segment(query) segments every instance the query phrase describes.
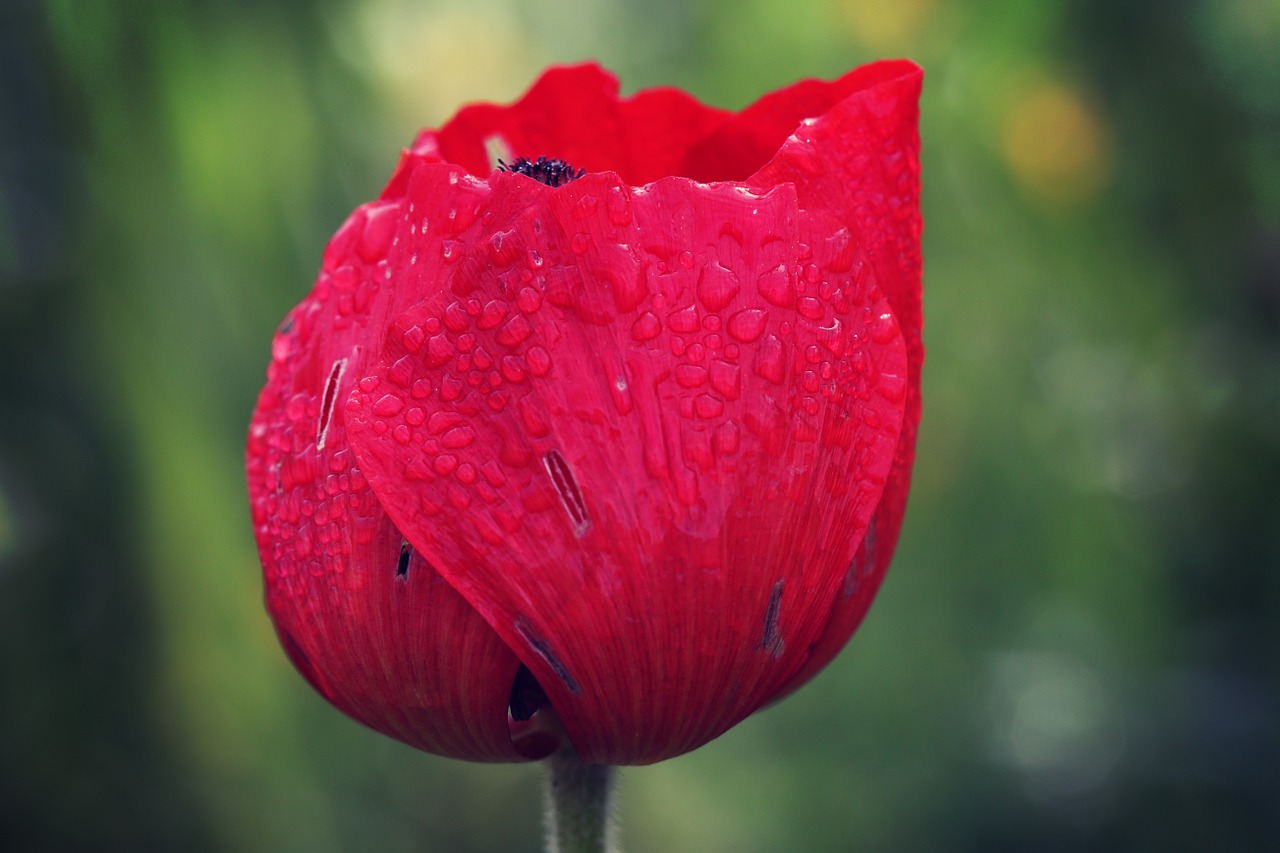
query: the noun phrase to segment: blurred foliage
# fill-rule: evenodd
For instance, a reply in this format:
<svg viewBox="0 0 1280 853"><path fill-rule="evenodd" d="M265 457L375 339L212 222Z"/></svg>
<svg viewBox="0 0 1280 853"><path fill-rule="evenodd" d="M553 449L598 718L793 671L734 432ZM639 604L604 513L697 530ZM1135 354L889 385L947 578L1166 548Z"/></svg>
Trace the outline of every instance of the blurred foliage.
<svg viewBox="0 0 1280 853"><path fill-rule="evenodd" d="M1280 841L1280 371L1280 4L1272 0L1050 0L1041 3L736 0L545 0L238 2L9 0L0 12L0 723L0 847L17 850L538 850L538 768L466 765L420 754L349 723L309 690L280 653L264 612L242 478L242 441L276 324L312 281L324 242L353 206L377 194L403 144L469 99L511 100L549 63L596 57L619 72L626 90L669 83L731 108L801 76L832 76L879 55L908 55L925 65L926 405L914 490L899 555L870 618L844 655L812 685L689 757L624 773L622 822L629 851L1269 849Z"/></svg>

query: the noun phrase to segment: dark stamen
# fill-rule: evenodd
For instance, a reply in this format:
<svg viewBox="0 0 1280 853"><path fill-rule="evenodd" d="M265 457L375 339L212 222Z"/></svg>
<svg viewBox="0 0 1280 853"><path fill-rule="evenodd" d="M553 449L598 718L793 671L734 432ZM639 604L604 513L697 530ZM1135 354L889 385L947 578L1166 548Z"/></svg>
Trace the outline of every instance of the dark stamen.
<svg viewBox="0 0 1280 853"><path fill-rule="evenodd" d="M582 169L576 169L563 160L539 156L536 161L523 157L518 158L509 165L499 158L498 162L500 170L523 175L534 179L550 187L557 187L584 176L586 172Z"/></svg>

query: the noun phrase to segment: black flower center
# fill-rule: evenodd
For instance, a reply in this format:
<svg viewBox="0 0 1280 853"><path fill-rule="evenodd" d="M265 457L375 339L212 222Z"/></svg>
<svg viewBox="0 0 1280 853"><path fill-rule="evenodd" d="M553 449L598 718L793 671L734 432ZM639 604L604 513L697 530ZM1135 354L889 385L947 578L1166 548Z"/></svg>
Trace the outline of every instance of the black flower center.
<svg viewBox="0 0 1280 853"><path fill-rule="evenodd" d="M576 169L563 160L539 156L536 160L520 157L510 164L498 160L500 170L527 176L551 187L557 187L584 176L584 169Z"/></svg>

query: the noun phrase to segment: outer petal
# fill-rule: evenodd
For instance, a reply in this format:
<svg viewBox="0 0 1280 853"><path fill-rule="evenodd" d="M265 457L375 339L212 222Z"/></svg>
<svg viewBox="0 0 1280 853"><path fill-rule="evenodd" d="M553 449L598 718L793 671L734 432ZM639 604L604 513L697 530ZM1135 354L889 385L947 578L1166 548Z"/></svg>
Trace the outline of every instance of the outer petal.
<svg viewBox="0 0 1280 853"><path fill-rule="evenodd" d="M390 325L381 362L347 403L347 425L362 468L399 528L476 608L537 676L584 760L616 764L652 762L688 751L720 734L764 703L805 664L881 495L899 439L908 364L897 324L850 238L824 230L831 220L798 212L789 186L762 193L673 179L631 190L609 175L595 174L553 191L513 174L492 177L495 198L510 192L530 209L456 265L443 292L406 311ZM814 243L831 239L844 248L828 253L831 269L814 267Z"/></svg>
<svg viewBox="0 0 1280 853"><path fill-rule="evenodd" d="M760 188L791 181L795 185L802 207L830 210L858 234L876 277L891 305L906 342L908 361L906 411L892 469L874 523L849 568L842 595L832 612L832 620L807 665L787 684L784 695L810 679L842 649L867 611L892 558L906 505L920 414L920 372L924 354L922 342L922 281L918 101L922 80L922 70L908 61L864 65L830 86L835 92L852 92L812 121L805 121L749 183ZM786 99L786 91L769 97ZM750 121L750 109L742 120Z"/></svg>
<svg viewBox="0 0 1280 853"><path fill-rule="evenodd" d="M445 198L418 198L416 209L401 198L410 173L423 165L423 157L407 156L382 199L357 210L330 243L316 287L289 315L274 342L272 363L251 424L246 457L254 524L265 575L267 604L286 652L311 684L339 709L371 727L427 751L474 760L521 760L508 732L506 705L519 661L473 609L418 553L402 552L403 539L369 487L347 444L342 402L354 388L369 341L379 339L388 313L407 297L388 285L388 269L411 262L396 246L418 236L423 217L435 219L443 241L450 222L462 233L472 226L488 195L484 188L449 193L454 216L439 208Z"/></svg>

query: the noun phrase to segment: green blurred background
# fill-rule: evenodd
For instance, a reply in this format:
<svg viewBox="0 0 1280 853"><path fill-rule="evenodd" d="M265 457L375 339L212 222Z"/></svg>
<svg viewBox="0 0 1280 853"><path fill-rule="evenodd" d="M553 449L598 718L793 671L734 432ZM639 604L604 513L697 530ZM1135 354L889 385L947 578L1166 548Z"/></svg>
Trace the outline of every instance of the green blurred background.
<svg viewBox="0 0 1280 853"><path fill-rule="evenodd" d="M831 76L878 56L909 55L927 68L923 105L926 316L925 410L912 500L898 556L875 607L848 650L811 686L688 757L623 773L621 817L628 851L1280 850L1280 2L1269 0L1014 2L681 0L337 0L284 2L5 0L0 16L0 845L5 850L538 851L539 768L467 765L417 753L349 722L309 690L278 649L264 610L241 469L243 437L277 323L312 283L324 243L353 206L376 195L415 129L440 123L467 99L512 100L546 64L595 57L620 73L625 91L668 83L730 108L802 76Z"/></svg>

